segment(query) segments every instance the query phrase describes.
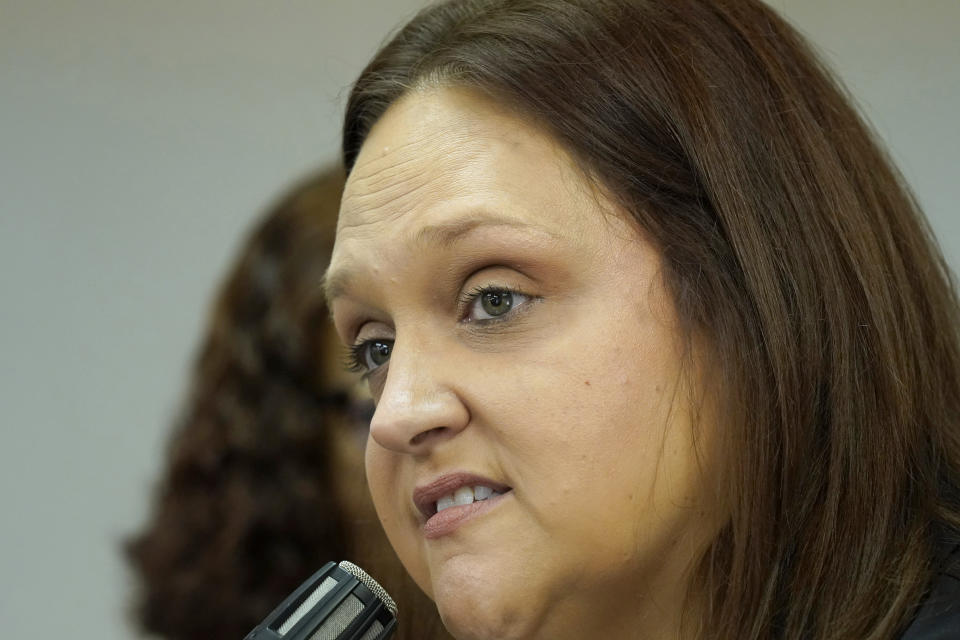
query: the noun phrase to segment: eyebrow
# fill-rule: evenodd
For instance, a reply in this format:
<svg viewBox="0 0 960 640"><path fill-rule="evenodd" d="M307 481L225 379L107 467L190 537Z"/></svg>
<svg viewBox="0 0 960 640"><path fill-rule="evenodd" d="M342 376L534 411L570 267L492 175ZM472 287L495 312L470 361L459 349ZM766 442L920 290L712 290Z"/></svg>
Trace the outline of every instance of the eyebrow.
<svg viewBox="0 0 960 640"><path fill-rule="evenodd" d="M560 236L538 226L507 217L483 213L474 213L451 221L425 226L414 235L414 243L420 246L430 246L448 250L476 230L487 227L507 227L548 236L553 240L558 240ZM332 272L325 273L322 286L328 309L331 308L333 300L345 294L350 288L354 275L349 266Z"/></svg>
<svg viewBox="0 0 960 640"><path fill-rule="evenodd" d="M532 231L550 236L556 240L556 235L538 226L507 217L481 213L467 216L442 223L427 226L418 231L415 237L415 242L419 245L432 245L445 249L450 248L472 232L483 227L507 227L524 231Z"/></svg>

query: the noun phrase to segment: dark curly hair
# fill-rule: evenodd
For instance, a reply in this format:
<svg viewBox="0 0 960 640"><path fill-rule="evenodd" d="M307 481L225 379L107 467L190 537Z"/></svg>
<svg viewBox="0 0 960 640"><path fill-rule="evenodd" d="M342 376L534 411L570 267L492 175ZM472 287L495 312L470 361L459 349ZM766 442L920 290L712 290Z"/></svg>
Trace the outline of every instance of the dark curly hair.
<svg viewBox="0 0 960 640"><path fill-rule="evenodd" d="M331 364L331 328L319 284L332 249L337 209L344 182L343 170L333 168L308 179L283 198L254 229L215 300L182 411L176 425L151 514L143 530L126 542L125 552L141 584L132 612L142 630L174 640L242 639L284 597L326 561L350 558L365 567L395 596L400 607L399 638L447 637L432 605L401 569L376 521L365 488L362 467L347 470L347 483L361 486L360 498L370 517L346 521L346 513L358 511L335 491L334 439L369 417L369 406L354 400Z"/></svg>

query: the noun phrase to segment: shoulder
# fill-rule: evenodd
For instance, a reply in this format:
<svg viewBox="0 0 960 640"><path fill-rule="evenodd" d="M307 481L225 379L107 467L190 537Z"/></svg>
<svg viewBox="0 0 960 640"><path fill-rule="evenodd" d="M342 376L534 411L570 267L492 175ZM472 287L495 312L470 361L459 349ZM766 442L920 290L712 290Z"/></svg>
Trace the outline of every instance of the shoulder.
<svg viewBox="0 0 960 640"><path fill-rule="evenodd" d="M960 640L960 542L954 537L943 549L943 553L940 557L940 566L935 575L930 592L910 626L900 640Z"/></svg>

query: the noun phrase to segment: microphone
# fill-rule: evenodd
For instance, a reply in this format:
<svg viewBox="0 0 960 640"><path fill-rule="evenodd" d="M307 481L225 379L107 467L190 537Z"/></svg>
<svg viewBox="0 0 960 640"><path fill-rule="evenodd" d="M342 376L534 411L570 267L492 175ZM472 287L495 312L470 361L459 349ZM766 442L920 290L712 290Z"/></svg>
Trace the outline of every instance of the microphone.
<svg viewBox="0 0 960 640"><path fill-rule="evenodd" d="M359 567L347 561L338 563L329 562L293 592L259 625L246 636L245 640L386 640L395 632L397 605L383 588Z"/></svg>

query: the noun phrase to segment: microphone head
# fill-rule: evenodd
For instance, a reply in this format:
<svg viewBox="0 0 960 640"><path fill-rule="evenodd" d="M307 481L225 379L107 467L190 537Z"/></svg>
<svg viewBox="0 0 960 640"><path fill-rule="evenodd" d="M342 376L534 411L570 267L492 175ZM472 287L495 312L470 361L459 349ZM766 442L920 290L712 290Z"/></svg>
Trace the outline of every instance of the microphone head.
<svg viewBox="0 0 960 640"><path fill-rule="evenodd" d="M397 607L394 601L376 581L353 563L345 561L338 564L328 563L304 583L278 606L263 622L247 635L246 640L386 640L395 632Z"/></svg>
<svg viewBox="0 0 960 640"><path fill-rule="evenodd" d="M362 583L377 597L383 602L392 615L397 616L397 606L395 602L389 595L386 590L361 568L349 561L341 561L338 566L354 576Z"/></svg>

